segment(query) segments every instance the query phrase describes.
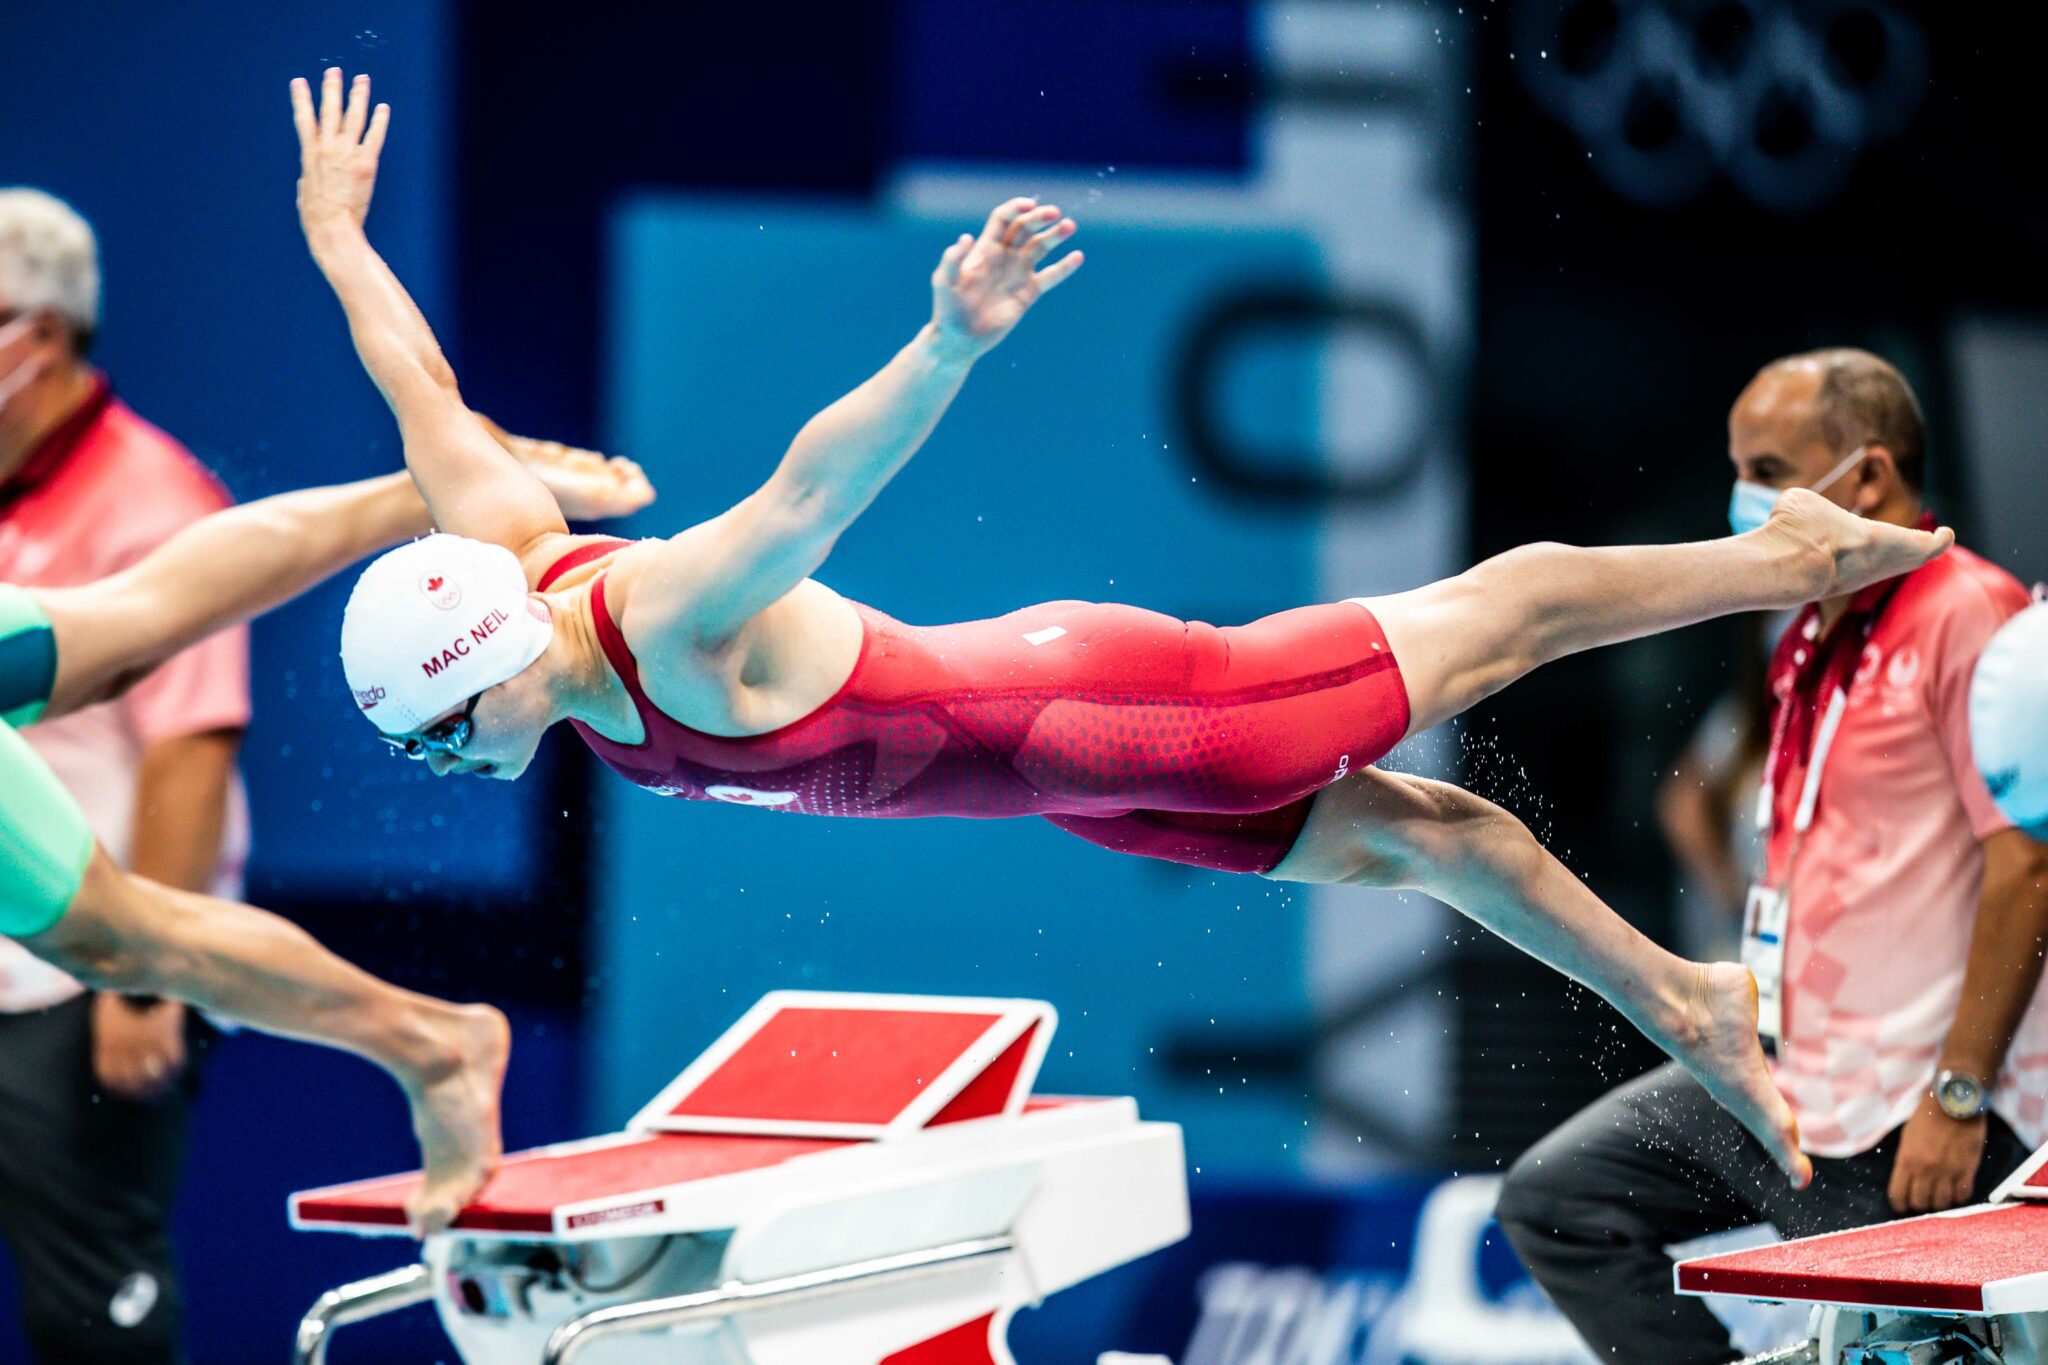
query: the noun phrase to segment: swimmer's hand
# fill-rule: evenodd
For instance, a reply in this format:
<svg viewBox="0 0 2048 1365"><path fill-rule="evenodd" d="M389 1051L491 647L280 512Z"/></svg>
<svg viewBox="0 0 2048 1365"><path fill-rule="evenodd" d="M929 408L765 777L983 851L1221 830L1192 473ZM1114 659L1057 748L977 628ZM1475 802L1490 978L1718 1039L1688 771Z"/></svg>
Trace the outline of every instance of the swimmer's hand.
<svg viewBox="0 0 2048 1365"><path fill-rule="evenodd" d="M635 462L552 441L512 435L487 417L477 414L496 441L519 460L549 489L566 518L583 522L629 516L652 503L657 495L645 472Z"/></svg>
<svg viewBox="0 0 2048 1365"><path fill-rule="evenodd" d="M1039 206L1033 198L1016 198L993 210L979 238L963 234L943 255L933 275L934 305L933 326L941 345L959 359L970 361L988 352L1008 334L1039 297L1070 277L1084 261L1078 250L1043 268L1038 267L1051 251L1071 238L1078 226L1054 205Z"/></svg>
<svg viewBox="0 0 2048 1365"><path fill-rule="evenodd" d="M343 105L341 69L334 67L324 72L317 118L307 80L295 77L290 87L293 116L303 156L297 201L302 227L310 234L322 225L345 224L361 227L366 218L375 185L378 161L389 124L389 104L379 104L371 114L369 76L358 74Z"/></svg>

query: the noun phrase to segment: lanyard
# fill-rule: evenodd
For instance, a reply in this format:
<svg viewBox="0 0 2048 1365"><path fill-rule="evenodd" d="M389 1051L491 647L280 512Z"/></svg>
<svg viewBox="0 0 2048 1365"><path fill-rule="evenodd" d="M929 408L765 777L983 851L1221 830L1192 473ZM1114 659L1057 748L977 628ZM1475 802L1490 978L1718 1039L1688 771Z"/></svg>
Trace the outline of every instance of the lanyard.
<svg viewBox="0 0 2048 1365"><path fill-rule="evenodd" d="M1837 682L1812 740L1803 785L1793 821L1794 841L1785 863L1781 881L1789 889L1794 866L1814 819L1823 775L1848 705L1848 687L1854 684L1853 669L1848 682ZM1775 780L1784 744L1788 738L1793 707L1800 704L1797 695L1788 695L1777 707L1756 814L1756 826L1767 842L1776 821ZM1857 654L1859 662L1896 591L1889 587L1860 625L1863 649ZM1818 634L1808 644L1817 651L1825 647Z"/></svg>
<svg viewBox="0 0 2048 1365"><path fill-rule="evenodd" d="M1847 690L1837 684L1815 735L1799 802L1794 815L1793 830L1801 839L1810 828L1815 815L1822 776L1847 706ZM1773 770L1788 727L1787 708L1781 708L1772 743L1768 752L1766 776L1759 794L1756 820L1758 831L1768 837L1775 823L1775 786L1769 774Z"/></svg>

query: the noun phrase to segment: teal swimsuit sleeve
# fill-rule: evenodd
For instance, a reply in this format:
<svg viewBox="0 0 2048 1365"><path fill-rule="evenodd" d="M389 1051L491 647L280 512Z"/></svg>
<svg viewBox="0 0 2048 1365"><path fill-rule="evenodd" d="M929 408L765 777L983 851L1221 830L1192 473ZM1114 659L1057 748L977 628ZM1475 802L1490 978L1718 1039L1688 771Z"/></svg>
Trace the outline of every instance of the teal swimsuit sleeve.
<svg viewBox="0 0 2048 1365"><path fill-rule="evenodd" d="M56 645L51 620L32 594L16 586L0 583L0 720L11 726L23 726L39 718L49 698L56 676Z"/></svg>
<svg viewBox="0 0 2048 1365"><path fill-rule="evenodd" d="M12 727L32 721L42 713L55 677L55 648L49 620L30 594L18 588L0 584L0 714L8 722L0 727L0 934L22 938L51 929L75 900L96 843L80 809L52 771Z"/></svg>

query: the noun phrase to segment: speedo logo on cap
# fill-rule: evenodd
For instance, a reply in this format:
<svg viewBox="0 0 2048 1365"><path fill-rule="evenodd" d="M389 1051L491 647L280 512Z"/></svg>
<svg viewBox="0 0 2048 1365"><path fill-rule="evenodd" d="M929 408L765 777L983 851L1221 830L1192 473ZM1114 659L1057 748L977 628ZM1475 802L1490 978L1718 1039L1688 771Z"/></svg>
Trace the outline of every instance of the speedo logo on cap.
<svg viewBox="0 0 2048 1365"><path fill-rule="evenodd" d="M494 608L463 635L457 636L436 654L420 662L421 671L428 677L438 676L444 669L470 654L472 645L482 645L511 619L503 609Z"/></svg>
<svg viewBox="0 0 2048 1365"><path fill-rule="evenodd" d="M383 686L373 686L369 688L354 689L353 696L360 710L367 711L376 707L388 694Z"/></svg>

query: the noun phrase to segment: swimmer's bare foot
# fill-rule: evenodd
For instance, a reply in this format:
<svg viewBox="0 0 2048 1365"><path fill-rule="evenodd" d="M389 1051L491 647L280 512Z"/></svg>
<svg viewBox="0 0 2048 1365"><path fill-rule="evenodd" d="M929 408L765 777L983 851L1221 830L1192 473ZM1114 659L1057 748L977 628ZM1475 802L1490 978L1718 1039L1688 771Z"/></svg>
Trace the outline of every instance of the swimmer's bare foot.
<svg viewBox="0 0 2048 1365"><path fill-rule="evenodd" d="M555 497L565 516L573 520L601 520L630 515L655 501L655 492L644 471L635 462L552 441L513 435L482 414L477 415L498 443L527 466Z"/></svg>
<svg viewBox="0 0 2048 1365"><path fill-rule="evenodd" d="M1666 1051L1688 1068L1716 1101L1736 1117L1765 1147L1796 1188L1804 1188L1812 1179L1812 1163L1800 1149L1796 1118L1772 1080L1757 1036L1758 1000L1755 982L1748 969L1736 963L1687 964L1692 977L1681 1013L1683 1020L1672 1040L1663 1042Z"/></svg>
<svg viewBox="0 0 2048 1365"><path fill-rule="evenodd" d="M510 1027L501 1012L488 1006L449 1006L431 1025L437 1062L405 1087L411 1102L413 1122L423 1159L423 1183L407 1204L408 1221L415 1235L423 1237L444 1230L481 1189L496 1168L503 1151L498 1107L510 1046Z"/></svg>
<svg viewBox="0 0 2048 1365"><path fill-rule="evenodd" d="M1766 526L1755 534L1781 542L1801 568L1800 596L1783 604L1788 606L1837 597L1914 570L1944 552L1954 541L1954 533L1945 526L1932 533L1856 516L1808 489L1791 489L1780 497Z"/></svg>

